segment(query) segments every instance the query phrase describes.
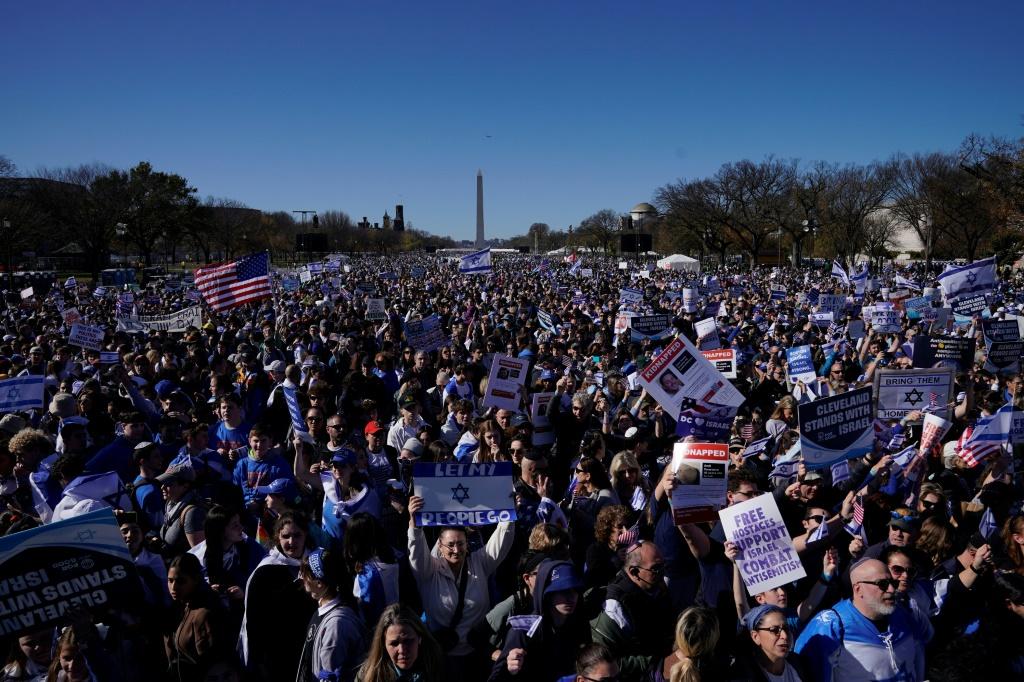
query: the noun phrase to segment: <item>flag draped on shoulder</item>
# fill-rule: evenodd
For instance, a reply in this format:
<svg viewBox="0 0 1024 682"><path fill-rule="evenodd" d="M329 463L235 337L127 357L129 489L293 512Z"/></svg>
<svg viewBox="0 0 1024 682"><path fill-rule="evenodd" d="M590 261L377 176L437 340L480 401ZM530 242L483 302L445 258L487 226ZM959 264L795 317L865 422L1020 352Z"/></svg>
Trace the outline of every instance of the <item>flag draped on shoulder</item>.
<svg viewBox="0 0 1024 682"><path fill-rule="evenodd" d="M1009 439L1013 412L1013 403L1008 403L992 415L978 419L970 433L962 442L959 449L959 456L972 468L991 456L998 454Z"/></svg>
<svg viewBox="0 0 1024 682"><path fill-rule="evenodd" d="M269 253L263 252L231 262L200 268L195 271L195 285L211 309L218 312L272 296L269 272Z"/></svg>
<svg viewBox="0 0 1024 682"><path fill-rule="evenodd" d="M850 284L850 278L845 269L837 260L834 260L832 266L831 276L840 280L848 287Z"/></svg>
<svg viewBox="0 0 1024 682"><path fill-rule="evenodd" d="M491 255L491 250L488 248L463 256L460 261L459 272L462 274L492 274Z"/></svg>
<svg viewBox="0 0 1024 682"><path fill-rule="evenodd" d="M961 295L992 290L995 286L996 274L995 255L991 257L958 267L948 266L937 278L946 298L950 299Z"/></svg>

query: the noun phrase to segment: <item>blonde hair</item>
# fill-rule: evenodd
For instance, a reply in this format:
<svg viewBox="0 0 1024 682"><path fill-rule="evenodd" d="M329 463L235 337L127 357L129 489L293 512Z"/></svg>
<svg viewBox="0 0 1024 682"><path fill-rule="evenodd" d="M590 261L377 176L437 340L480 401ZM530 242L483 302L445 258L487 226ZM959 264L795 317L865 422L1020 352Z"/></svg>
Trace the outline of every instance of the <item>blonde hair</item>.
<svg viewBox="0 0 1024 682"><path fill-rule="evenodd" d="M671 667L670 682L701 682L699 659L705 658L711 655L717 645L719 637L719 625L715 611L701 607L689 607L678 618L675 631L675 644L677 655L682 659Z"/></svg>
<svg viewBox="0 0 1024 682"><path fill-rule="evenodd" d="M610 479L614 488L618 485L618 478L623 470L631 469L635 469L639 471L640 466L636 457L632 452L626 451L621 451L613 457L609 469Z"/></svg>

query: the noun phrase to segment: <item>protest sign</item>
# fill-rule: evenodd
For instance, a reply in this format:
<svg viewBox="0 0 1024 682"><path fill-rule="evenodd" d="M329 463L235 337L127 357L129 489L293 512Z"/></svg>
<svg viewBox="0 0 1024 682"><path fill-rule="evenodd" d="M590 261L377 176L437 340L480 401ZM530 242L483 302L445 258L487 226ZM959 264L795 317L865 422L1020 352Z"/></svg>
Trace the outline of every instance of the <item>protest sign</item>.
<svg viewBox="0 0 1024 682"><path fill-rule="evenodd" d="M862 455L872 450L874 437L873 426L872 391L871 386L798 405L800 432L800 449L806 466L812 469L827 466L837 461Z"/></svg>
<svg viewBox="0 0 1024 682"><path fill-rule="evenodd" d="M985 294L981 293L964 296L954 299L951 303L952 310L955 315L968 318L987 310L988 306Z"/></svg>
<svg viewBox="0 0 1024 682"><path fill-rule="evenodd" d="M923 456L927 455L935 445L939 443L951 426L951 422L944 419L932 413L927 413L923 419L919 451Z"/></svg>
<svg viewBox="0 0 1024 682"><path fill-rule="evenodd" d="M786 349L788 378L789 382L794 384L800 381L806 384L813 382L817 375L813 363L810 346L803 345Z"/></svg>
<svg viewBox="0 0 1024 682"><path fill-rule="evenodd" d="M554 443L555 437L552 425L546 415L548 405L555 394L554 392L532 393L531 409L530 413L533 426L533 435L532 442L534 446L545 446Z"/></svg>
<svg viewBox="0 0 1024 682"><path fill-rule="evenodd" d="M98 351L102 349L103 342L105 334L103 327L85 325L80 323L72 325L68 342L72 345L77 345L86 349Z"/></svg>
<svg viewBox="0 0 1024 682"><path fill-rule="evenodd" d="M771 289L770 292L770 297L769 297L771 301L784 301L786 298L786 290L782 289Z"/></svg>
<svg viewBox="0 0 1024 682"><path fill-rule="evenodd" d="M681 414L684 401L696 401L703 404L737 407L743 403L744 396L717 371L713 365L684 337L677 337L663 351L641 370L639 375L640 383L655 400L671 415Z"/></svg>
<svg viewBox="0 0 1024 682"><path fill-rule="evenodd" d="M198 306L193 306L176 312L167 314L147 316L128 316L116 318L118 331L139 332L149 330L156 331L183 332L191 328L202 328L202 308Z"/></svg>
<svg viewBox="0 0 1024 682"><path fill-rule="evenodd" d="M737 369L736 350L731 349L719 349L702 351L702 355L726 378L733 379L737 378Z"/></svg>
<svg viewBox="0 0 1024 682"><path fill-rule="evenodd" d="M626 288L619 289L619 297L620 303L627 305L637 305L642 303L644 298L643 291L638 289Z"/></svg>
<svg viewBox="0 0 1024 682"><path fill-rule="evenodd" d="M901 312L894 309L890 310L880 309L876 307L871 313L870 319L873 332L892 333L897 333L902 329L901 318Z"/></svg>
<svg viewBox="0 0 1024 682"><path fill-rule="evenodd" d="M1012 444L1015 445L1024 444L1024 411L1015 409L1011 417L1010 439Z"/></svg>
<svg viewBox="0 0 1024 682"><path fill-rule="evenodd" d="M955 369L950 368L901 370L883 369L876 370L874 377L874 394L877 401L876 416L882 420L901 419L911 412L922 410L927 407L938 416L948 419L947 406L953 398Z"/></svg>
<svg viewBox="0 0 1024 682"><path fill-rule="evenodd" d="M416 526L470 526L487 525L516 520L513 486L513 464L509 462L491 462L476 464L437 463L416 463L413 468L414 494L423 498L423 509L415 514Z"/></svg>
<svg viewBox="0 0 1024 682"><path fill-rule="evenodd" d="M821 312L817 313L811 313L808 318L812 325L820 328L824 327L828 327L834 322L834 314L831 312Z"/></svg>
<svg viewBox="0 0 1024 682"><path fill-rule="evenodd" d="M423 278L426 274L426 268L422 266L413 266L410 271L410 275L414 278Z"/></svg>
<svg viewBox="0 0 1024 682"><path fill-rule="evenodd" d="M25 300L32 298L34 295L34 291L33 287L28 287L21 290L20 293L20 299Z"/></svg>
<svg viewBox="0 0 1024 682"><path fill-rule="evenodd" d="M406 336L410 346L414 349L430 352L450 345L450 341L444 330L436 313L428 317L420 320L406 322L405 327Z"/></svg>
<svg viewBox="0 0 1024 682"><path fill-rule="evenodd" d="M902 303L909 319L917 319L923 317L923 311L931 307L931 299L922 295L921 297L910 298Z"/></svg>
<svg viewBox="0 0 1024 682"><path fill-rule="evenodd" d="M312 279L312 275L307 269L303 269L298 272L300 283L309 283Z"/></svg>
<svg viewBox="0 0 1024 682"><path fill-rule="evenodd" d="M729 461L728 446L724 444L687 442L674 444L671 467L676 479L670 499L675 524L694 523L716 520L718 511L726 506L727 470Z"/></svg>
<svg viewBox="0 0 1024 682"><path fill-rule="evenodd" d="M616 342L619 335L625 333L630 327L630 323L632 315L631 311L622 311L616 317L613 327L613 332L616 338Z"/></svg>
<svg viewBox="0 0 1024 682"><path fill-rule="evenodd" d="M698 347L701 351L718 349L721 345L716 322L712 317L699 321L693 326L698 338Z"/></svg>
<svg viewBox="0 0 1024 682"><path fill-rule="evenodd" d="M365 317L367 320L384 321L389 319L386 309L384 298L367 298L366 303Z"/></svg>
<svg viewBox="0 0 1024 682"><path fill-rule="evenodd" d="M983 329L986 342L1015 341L1019 341L1021 337L1020 329L1017 320L1005 320L989 319L982 322Z"/></svg>
<svg viewBox="0 0 1024 682"><path fill-rule="evenodd" d="M834 319L838 319L845 306L846 300L846 296L840 295L822 294L819 298L819 305L818 303L819 312L823 313L832 312Z"/></svg>
<svg viewBox="0 0 1024 682"><path fill-rule="evenodd" d="M973 367L975 340L970 338L939 336L918 335L914 337L912 365L917 368L935 368L950 367L960 371L966 371Z"/></svg>
<svg viewBox="0 0 1024 682"><path fill-rule="evenodd" d="M687 399L677 419L675 434L680 437L692 436L702 442L715 442L728 440L738 408L734 406L725 406L702 403L699 401Z"/></svg>
<svg viewBox="0 0 1024 682"><path fill-rule="evenodd" d="M672 324L673 319L672 315L660 314L658 315L649 315L635 316L630 319L629 324L631 332L631 340L636 341L640 341L646 339L658 340L666 338L672 335L674 331Z"/></svg>
<svg viewBox="0 0 1024 682"><path fill-rule="evenodd" d="M65 326L69 327L77 323L81 322L83 318L76 307L70 307L63 310L61 314L64 321Z"/></svg>
<svg viewBox="0 0 1024 682"><path fill-rule="evenodd" d="M9 636L52 629L68 622L69 612L77 609L115 611L141 601L140 583L130 554L111 509L104 509L0 538L0 587L3 593L3 617L0 621L0 633Z"/></svg>
<svg viewBox="0 0 1024 682"><path fill-rule="evenodd" d="M719 512L726 538L739 546L741 552L736 563L749 594L754 595L804 578L806 573L796 552L773 495L762 495L733 505Z"/></svg>
<svg viewBox="0 0 1024 682"><path fill-rule="evenodd" d="M551 314L538 308L537 313L537 318L542 328L548 331L555 331L555 324L554 319Z"/></svg>
<svg viewBox="0 0 1024 682"><path fill-rule="evenodd" d="M617 266L619 270L626 270L630 267L627 261L620 261Z"/></svg>
<svg viewBox="0 0 1024 682"><path fill-rule="evenodd" d="M529 362L526 358L515 358L505 355L496 354L493 359L489 376L487 390L483 399L483 405L514 411L520 410L520 398L528 370Z"/></svg>
<svg viewBox="0 0 1024 682"><path fill-rule="evenodd" d="M864 338L865 334L865 324L863 320L851 320L847 325L847 335L852 339Z"/></svg>
<svg viewBox="0 0 1024 682"><path fill-rule="evenodd" d="M983 367L988 371L1001 374L1016 373L1020 370L1021 357L1024 352L1024 342L1018 341L994 341L986 343L986 360Z"/></svg>
<svg viewBox="0 0 1024 682"><path fill-rule="evenodd" d="M693 313L697 312L699 305L699 293L697 289L693 288L684 288L682 291L682 310L686 313Z"/></svg>
<svg viewBox="0 0 1024 682"><path fill-rule="evenodd" d="M580 272L583 278L589 278L593 277L593 268L581 268Z"/></svg>

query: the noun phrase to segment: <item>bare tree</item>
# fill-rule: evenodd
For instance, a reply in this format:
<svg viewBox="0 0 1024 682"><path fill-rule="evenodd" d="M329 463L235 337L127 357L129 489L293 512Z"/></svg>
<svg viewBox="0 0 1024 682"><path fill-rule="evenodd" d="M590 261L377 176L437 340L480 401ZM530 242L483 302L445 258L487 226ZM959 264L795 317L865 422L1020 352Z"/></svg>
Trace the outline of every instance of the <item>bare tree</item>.
<svg viewBox="0 0 1024 682"><path fill-rule="evenodd" d="M539 222L532 223L527 232L527 246L541 253L546 247L551 232L551 228L547 223Z"/></svg>
<svg viewBox="0 0 1024 682"><path fill-rule="evenodd" d="M620 228L620 214L611 209L603 209L581 221L579 228L579 234L600 245L605 255L609 254L609 248Z"/></svg>
<svg viewBox="0 0 1024 682"><path fill-rule="evenodd" d="M896 248L896 240L901 220L885 207L874 211L865 218L863 225L863 250L869 257L874 265L880 266L883 259L888 257L892 249Z"/></svg>
<svg viewBox="0 0 1024 682"><path fill-rule="evenodd" d="M5 155L0 154L0 178L11 178L15 176L17 172L17 168L13 161L12 161Z"/></svg>
<svg viewBox="0 0 1024 682"><path fill-rule="evenodd" d="M779 202L787 201L792 189L793 169L791 162L785 162L769 157L763 162L755 163L748 160L724 164L713 177L727 209L723 216L724 222L736 241L749 256L752 267L756 263L763 246L771 235L776 234L781 238L782 227L778 214Z"/></svg>
<svg viewBox="0 0 1024 682"><path fill-rule="evenodd" d="M882 206L891 189L892 170L887 167L872 164L867 166L849 165L836 171L834 186L828 194L828 207L827 211L828 225L833 231L833 242L839 260L847 267L851 265L857 253L863 249L866 241L865 220Z"/></svg>
<svg viewBox="0 0 1024 682"><path fill-rule="evenodd" d="M727 252L731 244L731 236L726 227L725 215L728 207L716 183L709 180L686 181L680 180L659 188L655 194L655 201L664 218L667 229L683 231L698 242L706 252L717 254L721 265L725 264Z"/></svg>
<svg viewBox="0 0 1024 682"><path fill-rule="evenodd" d="M935 198L929 195L929 181L944 167L948 167L952 161L948 155L937 153L917 154L911 157L896 155L885 164L892 182L889 197L889 207L900 219L916 233L923 245L926 265L930 269L940 230L935 220Z"/></svg>
<svg viewBox="0 0 1024 682"><path fill-rule="evenodd" d="M1024 214L1024 138L1017 140L1008 140L991 137L987 139L973 134L964 140L958 155L959 166L966 172L990 186L995 192L1003 197L1018 214Z"/></svg>

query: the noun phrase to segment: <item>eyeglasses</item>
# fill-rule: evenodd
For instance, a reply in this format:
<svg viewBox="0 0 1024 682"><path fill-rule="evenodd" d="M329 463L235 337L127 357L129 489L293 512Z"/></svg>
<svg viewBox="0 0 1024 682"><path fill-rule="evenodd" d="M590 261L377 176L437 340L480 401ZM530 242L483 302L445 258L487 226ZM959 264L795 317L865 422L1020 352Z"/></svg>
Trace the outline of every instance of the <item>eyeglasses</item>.
<svg viewBox="0 0 1024 682"><path fill-rule="evenodd" d="M653 575L658 576L663 574L665 569L664 564L653 564L651 567L637 566L638 569L649 571Z"/></svg>
<svg viewBox="0 0 1024 682"><path fill-rule="evenodd" d="M339 423L332 423L326 425L326 428L331 429L339 429L343 428L343 425ZM377 432L372 432L375 433Z"/></svg>
<svg viewBox="0 0 1024 682"><path fill-rule="evenodd" d="M916 574L916 570L912 567L907 567L896 564L889 566L890 572L897 578L905 574L912 579Z"/></svg>
<svg viewBox="0 0 1024 682"><path fill-rule="evenodd" d="M788 626L782 625L771 626L771 627L764 628L760 627L754 629L757 631L765 631L770 632L773 636L777 638L784 632L789 634L789 630Z"/></svg>
<svg viewBox="0 0 1024 682"><path fill-rule="evenodd" d="M826 517L823 515L810 515L812 516L807 516L805 520L819 522L817 523L822 523Z"/></svg>
<svg viewBox="0 0 1024 682"><path fill-rule="evenodd" d="M762 494L761 491L757 490L750 491L750 490L745 491L739 490L733 493L735 495L741 495L747 498L751 498L759 496Z"/></svg>
<svg viewBox="0 0 1024 682"><path fill-rule="evenodd" d="M309 422L316 422L323 421L323 417L319 416L308 416L310 417L306 417L306 421Z"/></svg>
<svg viewBox="0 0 1024 682"><path fill-rule="evenodd" d="M594 678L583 675L579 675L582 679L588 682L622 682L623 679L621 675L617 674L617 675L599 678Z"/></svg>
<svg viewBox="0 0 1024 682"><path fill-rule="evenodd" d="M859 581L855 584L872 584L882 591L887 592L890 588L894 590L898 587L899 581L891 578L887 578L874 581Z"/></svg>
<svg viewBox="0 0 1024 682"><path fill-rule="evenodd" d="M940 502L935 500L922 500L921 505L927 509L933 509L939 506Z"/></svg>
<svg viewBox="0 0 1024 682"><path fill-rule="evenodd" d="M891 512L891 519L895 521L896 520L901 520L908 523L916 522L917 517L913 515L902 515L896 512Z"/></svg>
<svg viewBox="0 0 1024 682"><path fill-rule="evenodd" d="M450 550L458 549L461 550L465 550L468 546L468 542L454 542L452 543L439 543L440 547Z"/></svg>
<svg viewBox="0 0 1024 682"><path fill-rule="evenodd" d="M526 448L510 448L510 452L515 453L525 453L529 450Z"/></svg>

